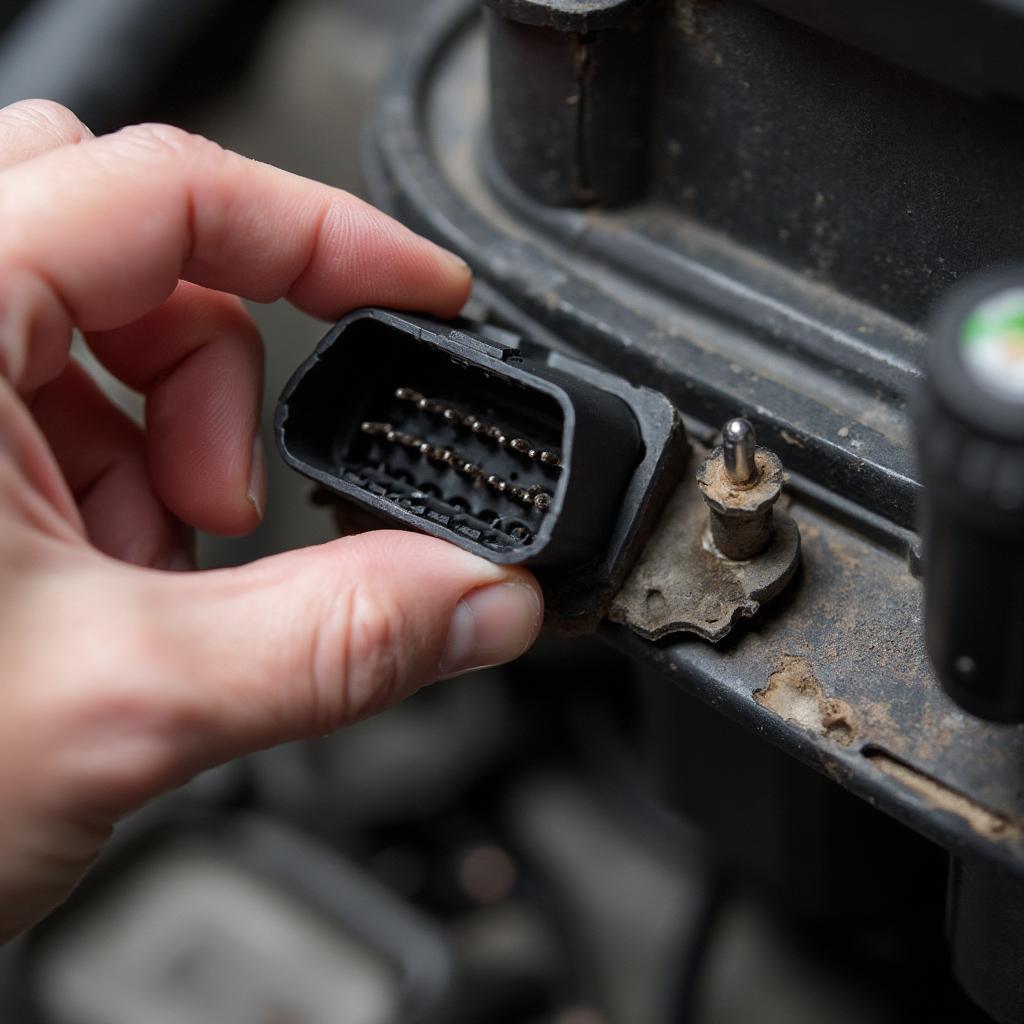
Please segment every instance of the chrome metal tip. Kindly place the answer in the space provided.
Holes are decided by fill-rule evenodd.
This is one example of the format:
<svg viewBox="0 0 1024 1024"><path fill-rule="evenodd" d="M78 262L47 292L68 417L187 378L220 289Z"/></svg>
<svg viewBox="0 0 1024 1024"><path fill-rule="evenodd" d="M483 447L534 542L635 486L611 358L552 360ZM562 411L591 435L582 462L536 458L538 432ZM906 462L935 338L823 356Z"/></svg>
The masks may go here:
<svg viewBox="0 0 1024 1024"><path fill-rule="evenodd" d="M755 472L756 435L752 424L746 419L737 417L728 421L723 428L723 454L726 473L730 479L737 483L749 483Z"/></svg>

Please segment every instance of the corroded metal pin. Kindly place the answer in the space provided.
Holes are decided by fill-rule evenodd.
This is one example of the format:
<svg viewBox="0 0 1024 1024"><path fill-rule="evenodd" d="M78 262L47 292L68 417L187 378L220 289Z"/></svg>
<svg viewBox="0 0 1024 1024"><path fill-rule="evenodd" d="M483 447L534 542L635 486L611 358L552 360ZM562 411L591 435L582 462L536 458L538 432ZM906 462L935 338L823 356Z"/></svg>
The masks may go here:
<svg viewBox="0 0 1024 1024"><path fill-rule="evenodd" d="M505 429L480 419L475 413L465 412L440 400L428 397L413 388L403 386L394 390L394 397L398 400L411 403L421 410L441 416L446 422L462 427L491 440L549 468L561 469L561 458L557 452L536 447L528 439L512 435Z"/></svg>
<svg viewBox="0 0 1024 1024"><path fill-rule="evenodd" d="M528 507L533 507L542 512L550 508L552 496L544 490L541 484L533 484L526 488L514 485L497 474L486 475L482 467L455 450L435 445L415 435L396 430L390 423L374 421L364 421L361 425L362 432L372 437L380 437L389 442L411 449L430 461L449 466L457 472L469 477L477 484L485 483L494 490L515 500Z"/></svg>

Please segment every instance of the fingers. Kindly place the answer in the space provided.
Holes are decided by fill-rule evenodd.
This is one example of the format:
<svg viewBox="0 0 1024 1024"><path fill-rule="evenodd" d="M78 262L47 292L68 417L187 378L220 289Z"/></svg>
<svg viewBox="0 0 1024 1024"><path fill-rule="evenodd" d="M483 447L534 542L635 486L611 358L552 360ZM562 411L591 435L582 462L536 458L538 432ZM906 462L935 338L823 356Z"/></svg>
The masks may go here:
<svg viewBox="0 0 1024 1024"><path fill-rule="evenodd" d="M155 573L115 564L84 548L46 572L37 572L5 607L0 663L32 668L29 685L11 689L3 709L9 727L0 746L0 802L7 813L0 834L0 931L26 924L65 896L117 819L206 767L276 742L321 734L395 701L436 675L513 658L532 642L540 625L541 599L529 574L492 565L437 540L411 534L379 533L266 560L243 569L204 574Z"/></svg>
<svg viewBox="0 0 1024 1024"><path fill-rule="evenodd" d="M65 363L71 339L71 323L66 310L53 305L52 292L43 281L25 270L13 274L5 289L0 286L0 370L19 390L28 391L57 375ZM24 100L0 109L0 170L19 164L48 152L94 138L89 129L67 108L48 100ZM48 345L31 348L26 344L30 336L47 337ZM5 293L19 297L16 303L5 302Z"/></svg>
<svg viewBox="0 0 1024 1024"><path fill-rule="evenodd" d="M433 679L511 660L524 652L535 639L542 621L542 598L534 578L526 571L494 565L441 541L410 533L381 531L269 558L242 568L184 576L148 574L140 581L146 595L137 600L160 626L166 664L175 681L150 697L184 724L176 736L180 756L191 756L189 771L288 739L324 734L398 701Z"/></svg>
<svg viewBox="0 0 1024 1024"><path fill-rule="evenodd" d="M78 508L52 452L36 421L5 379L0 378L0 501L9 513L0 542L24 553L23 537L17 536L15 528L27 528L32 533L48 536L76 546L80 544L86 532Z"/></svg>
<svg viewBox="0 0 1024 1024"><path fill-rule="evenodd" d="M160 304L173 290L179 278L265 302L285 296L310 313L329 318L357 305L377 303L449 315L457 312L468 292L471 276L463 263L350 195L224 151L212 143L169 127L141 126L41 157L3 172L0 220L6 226L0 243L0 305L18 309L22 326L29 327L28 347L62 348L71 321L86 330L107 330L133 322ZM5 352L8 372L22 372L27 360L24 351ZM0 325L0 346L20 342ZM37 283L25 309L25 276Z"/></svg>
<svg viewBox="0 0 1024 1024"><path fill-rule="evenodd" d="M75 144L93 138L91 131L68 109L52 101L39 99L19 101L0 110L0 168L9 167L63 146Z"/></svg>
<svg viewBox="0 0 1024 1024"><path fill-rule="evenodd" d="M179 518L202 530L225 535L247 532L258 524L264 502L263 462L258 444L264 355L258 331L239 299L183 282L162 306L130 326L88 335L89 345L108 370L134 389L146 395L146 441L150 478L158 498Z"/></svg>
<svg viewBox="0 0 1024 1024"><path fill-rule="evenodd" d="M189 530L171 515L158 498L150 482L143 436L139 427L111 403L77 362L71 361L59 377L39 390L32 403L32 412L54 454L77 503L90 540L100 550L116 558L139 565L179 569L188 569L193 541Z"/></svg>

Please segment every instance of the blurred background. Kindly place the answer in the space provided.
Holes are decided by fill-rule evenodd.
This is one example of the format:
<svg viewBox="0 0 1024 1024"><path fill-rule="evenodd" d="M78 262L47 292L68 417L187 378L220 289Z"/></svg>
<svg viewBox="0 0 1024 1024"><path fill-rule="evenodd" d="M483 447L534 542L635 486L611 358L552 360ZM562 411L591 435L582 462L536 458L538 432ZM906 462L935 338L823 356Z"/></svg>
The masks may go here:
<svg viewBox="0 0 1024 1024"><path fill-rule="evenodd" d="M556 1022L560 1024L879 1022L914 1019L921 1002L906 992L935 959L905 946L877 920L834 928L769 887L741 880L666 801L652 764L687 739L651 726L672 714L701 728L707 712L598 643L545 638L531 656L515 666L437 685L392 712L324 740L277 749L206 775L123 824L107 854L69 905L25 939L0 949L0 1021L56 1024L382 1024L417 1021ZM396 48L426 0L0 0L0 104L31 95L60 99L99 132L139 119L167 119L250 156L364 194L359 133ZM271 456L266 522L248 538L201 540L203 566L233 564L335 535L330 512L311 501L309 487ZM325 326L281 304L255 309L267 346L266 424L286 377L316 343ZM816 788L795 764L787 770L795 801ZM752 830L750 859L780 855L759 849Z"/></svg>

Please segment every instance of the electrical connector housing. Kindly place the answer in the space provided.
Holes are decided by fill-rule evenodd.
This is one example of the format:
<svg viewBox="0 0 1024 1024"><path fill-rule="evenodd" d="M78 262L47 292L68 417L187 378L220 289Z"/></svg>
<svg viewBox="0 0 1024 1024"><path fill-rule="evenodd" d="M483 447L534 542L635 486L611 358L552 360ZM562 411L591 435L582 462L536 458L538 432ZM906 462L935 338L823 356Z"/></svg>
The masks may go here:
<svg viewBox="0 0 1024 1024"><path fill-rule="evenodd" d="M281 396L275 422L278 446L287 464L390 525L418 529L498 563L527 565L540 572L552 612L566 622L593 624L623 577L685 461L686 441L678 416L666 398L578 360L484 324L448 323L380 309L363 309L340 320L293 376Z"/></svg>

